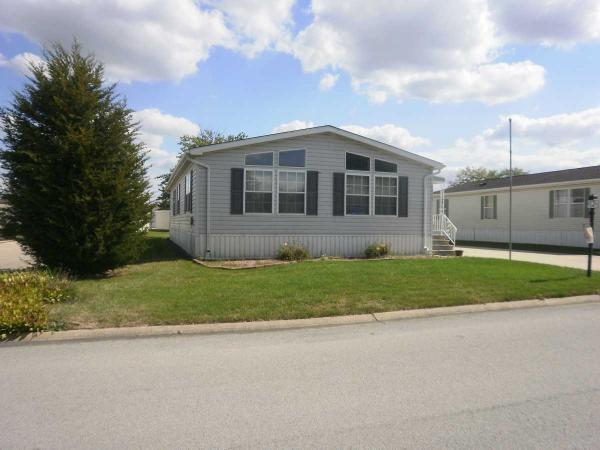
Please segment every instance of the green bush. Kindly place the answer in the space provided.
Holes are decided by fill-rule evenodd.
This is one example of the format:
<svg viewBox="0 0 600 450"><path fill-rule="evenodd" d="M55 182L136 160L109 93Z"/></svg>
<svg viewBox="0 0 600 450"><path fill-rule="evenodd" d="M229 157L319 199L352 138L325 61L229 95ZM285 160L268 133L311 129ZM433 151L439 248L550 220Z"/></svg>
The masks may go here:
<svg viewBox="0 0 600 450"><path fill-rule="evenodd" d="M70 283L67 277L61 274L53 274L47 271L22 271L14 272L0 273L0 335L31 331L40 331L48 328L48 313L45 305L66 301L72 297Z"/></svg>
<svg viewBox="0 0 600 450"><path fill-rule="evenodd" d="M289 261L300 261L306 259L310 257L308 250L302 246L298 244L292 244L284 243L279 249L277 255L277 259Z"/></svg>
<svg viewBox="0 0 600 450"><path fill-rule="evenodd" d="M365 251L366 258L374 258L383 257L389 254L389 246L384 243L377 243L375 244L369 245Z"/></svg>

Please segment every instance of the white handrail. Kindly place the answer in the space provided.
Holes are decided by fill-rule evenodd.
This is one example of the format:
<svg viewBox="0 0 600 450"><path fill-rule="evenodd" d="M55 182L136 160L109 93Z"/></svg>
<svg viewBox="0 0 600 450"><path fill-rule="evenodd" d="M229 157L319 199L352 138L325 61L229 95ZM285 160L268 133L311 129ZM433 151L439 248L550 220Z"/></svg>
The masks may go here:
<svg viewBox="0 0 600 450"><path fill-rule="evenodd" d="M442 234L454 245L456 241L457 228L445 214L434 214L432 220L432 231L437 232Z"/></svg>

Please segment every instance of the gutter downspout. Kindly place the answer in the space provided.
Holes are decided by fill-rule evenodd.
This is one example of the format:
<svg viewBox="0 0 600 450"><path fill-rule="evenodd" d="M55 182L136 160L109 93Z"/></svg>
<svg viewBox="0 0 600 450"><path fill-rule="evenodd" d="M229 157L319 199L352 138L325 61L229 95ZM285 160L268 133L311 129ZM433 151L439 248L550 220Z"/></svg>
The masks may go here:
<svg viewBox="0 0 600 450"><path fill-rule="evenodd" d="M205 168L207 173L206 190L206 223L205 240L206 244L205 249L205 253L204 255L205 259L210 259L211 253L211 244L210 240L211 236L210 229L210 166L204 163L202 163L193 159L188 154L188 158L191 163L201 167Z"/></svg>
<svg viewBox="0 0 600 450"><path fill-rule="evenodd" d="M433 185L431 181L434 176L440 173L441 169L436 169L431 172L433 173L424 176L424 186L423 184L424 192L423 215L423 244L425 252L428 253L432 250L430 248L431 232L431 209L433 190L428 194L428 187Z"/></svg>

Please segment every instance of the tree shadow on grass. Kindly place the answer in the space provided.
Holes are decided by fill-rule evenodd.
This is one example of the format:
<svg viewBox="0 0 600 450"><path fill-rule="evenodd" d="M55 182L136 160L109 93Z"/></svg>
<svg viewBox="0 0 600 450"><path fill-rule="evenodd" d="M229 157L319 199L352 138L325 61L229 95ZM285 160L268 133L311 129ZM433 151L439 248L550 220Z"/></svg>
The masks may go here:
<svg viewBox="0 0 600 450"><path fill-rule="evenodd" d="M168 239L167 234L149 233L146 237L143 251L133 263L135 264L139 264L151 262L170 261L185 259L189 259L189 257L177 246L170 240Z"/></svg>

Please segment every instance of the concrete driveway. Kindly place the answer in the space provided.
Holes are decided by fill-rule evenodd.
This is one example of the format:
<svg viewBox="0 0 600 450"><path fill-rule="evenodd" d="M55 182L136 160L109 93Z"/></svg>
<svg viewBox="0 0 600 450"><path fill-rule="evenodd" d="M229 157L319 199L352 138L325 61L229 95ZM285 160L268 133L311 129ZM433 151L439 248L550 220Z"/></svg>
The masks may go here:
<svg viewBox="0 0 600 450"><path fill-rule="evenodd" d="M0 240L0 270L15 269L22 269L28 267L32 264L32 260L23 252L20 246L17 242L10 240Z"/></svg>
<svg viewBox="0 0 600 450"><path fill-rule="evenodd" d="M271 332L185 336L44 344L0 344L0 448L149 448L553 448L599 448L600 442L600 303L583 304L345 326Z"/></svg>
<svg viewBox="0 0 600 450"><path fill-rule="evenodd" d="M580 255L523 251L512 251L514 260L539 263L587 270L587 255ZM464 256L489 258L508 259L508 251L504 250L473 247L455 247L464 251ZM593 256L592 267L594 271L600 271L600 256Z"/></svg>

